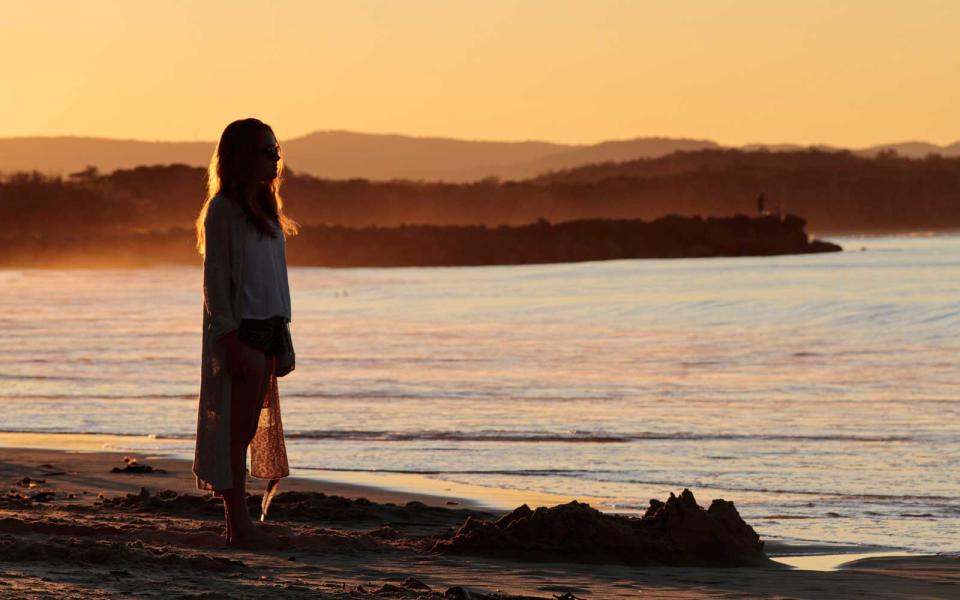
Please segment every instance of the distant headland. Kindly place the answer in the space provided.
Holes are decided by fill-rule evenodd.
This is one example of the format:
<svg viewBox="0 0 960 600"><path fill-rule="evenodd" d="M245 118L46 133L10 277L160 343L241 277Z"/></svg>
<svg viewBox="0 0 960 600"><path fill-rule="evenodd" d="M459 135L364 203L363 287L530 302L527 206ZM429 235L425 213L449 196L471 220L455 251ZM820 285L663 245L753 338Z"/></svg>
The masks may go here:
<svg viewBox="0 0 960 600"><path fill-rule="evenodd" d="M411 225L407 226L354 228L323 226L308 227L290 242L291 263L337 267L452 266L530 264L648 258L687 258L778 255L841 251L841 246L827 242L809 239L804 229L805 221L795 215L751 217L738 215L733 217L691 217L669 216L650 222L637 219L587 219L552 224L542 219L536 223L513 227Z"/></svg>
<svg viewBox="0 0 960 600"><path fill-rule="evenodd" d="M288 242L288 261L295 266L358 267L468 266L528 264L650 258L688 258L781 255L841 251L839 245L807 238L804 219L793 215L748 217L739 215L732 217L691 217L669 216L650 222L637 219L588 219L552 224L543 219L525 226L462 226L408 225L385 227L306 226ZM143 267L167 264L199 266L200 260L193 247L193 230L178 227L167 231L95 237L66 236L55 239L27 235L0 256L0 267Z"/></svg>
<svg viewBox="0 0 960 600"><path fill-rule="evenodd" d="M756 214L760 198L768 211L803 215L812 234L879 233L959 230L960 222L960 158L930 157L916 160L887 153L870 159L845 152L700 150L676 152L663 157L619 162L606 162L552 172L522 181L486 179L464 183L433 181L345 179L317 179L298 170L285 170L282 192L288 214L304 226L391 227L407 224L521 226L543 218L555 223L588 219L656 219L673 214L691 217ZM60 177L34 172L0 173L0 240L34 234L55 238L62 234L110 235L191 227L204 200L206 172L203 168L174 164L145 166L103 174L92 167Z"/></svg>

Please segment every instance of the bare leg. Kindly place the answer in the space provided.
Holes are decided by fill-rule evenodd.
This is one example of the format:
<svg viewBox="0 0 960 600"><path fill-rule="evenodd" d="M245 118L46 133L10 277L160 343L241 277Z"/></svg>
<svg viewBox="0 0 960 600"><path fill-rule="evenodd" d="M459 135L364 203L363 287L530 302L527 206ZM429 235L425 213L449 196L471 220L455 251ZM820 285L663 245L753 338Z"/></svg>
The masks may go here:
<svg viewBox="0 0 960 600"><path fill-rule="evenodd" d="M227 525L227 543L237 543L255 536L254 527L247 508L246 499L247 453L249 444L255 434L259 417L270 376L273 360L255 349L244 346L245 357L249 370L245 379L241 381L236 380L232 381L231 408L231 437L230 460L231 472L235 487L222 491Z"/></svg>

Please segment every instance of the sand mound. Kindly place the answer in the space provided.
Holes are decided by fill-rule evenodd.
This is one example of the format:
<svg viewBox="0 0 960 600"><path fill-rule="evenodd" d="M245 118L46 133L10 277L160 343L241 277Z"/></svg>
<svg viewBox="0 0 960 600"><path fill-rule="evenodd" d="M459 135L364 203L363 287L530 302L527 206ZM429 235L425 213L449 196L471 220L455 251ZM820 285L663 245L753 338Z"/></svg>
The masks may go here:
<svg viewBox="0 0 960 600"><path fill-rule="evenodd" d="M593 563L612 562L636 565L709 566L740 566L767 563L758 534L742 520L731 501L715 500L707 510L699 506L690 490L684 490L679 497L672 494L665 503L653 499L644 517L638 518L603 514L587 505L576 501L550 508L539 508L535 511L524 505L495 521L468 518L452 538L437 541L432 548L436 552L482 555L525 560L562 560Z"/></svg>
<svg viewBox="0 0 960 600"><path fill-rule="evenodd" d="M367 521L393 525L406 523L446 525L459 525L466 518L490 517L489 513L464 509L453 509L429 506L420 502L413 501L401 506L393 503L375 503L364 498L352 499L313 492L292 492L279 493L270 504L269 519L305 521ZM252 506L254 501L259 508L260 496L255 496L248 499Z"/></svg>
<svg viewBox="0 0 960 600"><path fill-rule="evenodd" d="M139 493L103 498L100 503L105 507L140 512L145 512L186 517L223 519L223 502L211 494L200 495L188 494L179 494L172 490L162 490L152 494L141 486Z"/></svg>
<svg viewBox="0 0 960 600"><path fill-rule="evenodd" d="M0 554L7 562L27 562L32 561L78 563L115 566L148 565L152 568L159 564L172 568L220 572L238 570L246 567L242 562L224 557L184 553L173 550L146 546L139 541L127 542L69 538L48 538L40 540L31 540L9 535L0 535Z"/></svg>
<svg viewBox="0 0 960 600"><path fill-rule="evenodd" d="M376 552L389 549L479 555L517 559L641 565L728 566L768 564L758 534L741 519L733 503L715 499L707 510L699 506L689 489L677 496L672 495L666 502L651 500L651 506L641 518L605 514L579 502L534 510L524 505L494 521L489 514L467 509L450 509L411 502L404 505L375 503L362 498L354 500L315 492L284 492L274 499L270 515L270 522L287 522L292 529L281 531L291 549L333 552ZM139 493L101 499L102 507L123 511L219 521L223 519L221 501L211 495L201 496L165 490L152 494L142 487ZM159 532L139 532L143 539L163 543L189 543L193 548L221 544L220 536L204 528L194 531L177 531L168 526ZM71 535L91 535L86 526L31 522L30 531ZM307 525L332 522L355 526L378 526L368 531L344 531ZM114 527L98 528L99 537L124 537L130 533ZM248 498L252 514L256 514L260 501L259 495ZM17 523L1 523L0 530L15 534ZM452 525L463 524L455 531Z"/></svg>
<svg viewBox="0 0 960 600"><path fill-rule="evenodd" d="M391 503L375 503L363 498L351 499L322 493L290 491L277 494L270 506L269 521L280 521L361 523L368 522L377 525L392 525L415 524L419 527L456 527L469 517L490 517L489 513L464 509L452 509L428 506L420 502L413 501L402 506ZM152 494L142 487L139 493L102 499L102 506L125 510L185 517L223 520L223 502L212 495L179 494L171 490L163 490ZM248 507L252 515L260 515L261 495L247 497Z"/></svg>

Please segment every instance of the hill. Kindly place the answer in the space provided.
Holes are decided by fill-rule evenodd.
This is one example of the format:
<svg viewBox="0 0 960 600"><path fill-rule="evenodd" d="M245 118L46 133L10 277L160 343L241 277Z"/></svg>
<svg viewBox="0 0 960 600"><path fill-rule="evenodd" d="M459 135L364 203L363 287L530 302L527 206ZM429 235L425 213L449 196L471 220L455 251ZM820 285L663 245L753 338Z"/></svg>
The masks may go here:
<svg viewBox="0 0 960 600"><path fill-rule="evenodd" d="M467 182L493 177L501 179L522 180L545 172L610 161L624 161L665 156L674 152L722 148L717 143L707 140L648 137L600 142L596 144L560 144L538 141L510 142L461 140L448 138L356 133L345 131L321 131L283 141L287 163L300 172L324 179L360 178L378 181L401 179L428 181ZM140 165L179 163L202 168L209 163L215 141L159 142L82 137L23 137L0 139L0 173L35 171L47 174L67 175L92 166L103 172L134 168ZM907 158L923 158L932 152L947 157L960 156L960 142L944 147L917 141L860 149L852 152L869 157L890 149ZM793 145L749 145L744 150L799 151L808 149ZM815 149L830 151L840 150L821 146Z"/></svg>
<svg viewBox="0 0 960 600"><path fill-rule="evenodd" d="M938 230L960 228L960 158L910 159L888 155L868 159L848 152L745 152L733 150L702 150L633 161L604 163L553 172L524 181L484 180L466 183L321 179L291 171L282 189L290 214L303 224L354 227L391 227L405 224L515 226L528 224L543 218L555 222L588 219L655 219L668 215L716 217L756 213L758 196L763 195L766 210L803 215L813 233ZM0 238L34 235L59 236L79 231L94 235L114 235L190 227L203 200L205 172L200 168L183 165L128 168L105 174L89 171L65 178L25 172L0 179Z"/></svg>

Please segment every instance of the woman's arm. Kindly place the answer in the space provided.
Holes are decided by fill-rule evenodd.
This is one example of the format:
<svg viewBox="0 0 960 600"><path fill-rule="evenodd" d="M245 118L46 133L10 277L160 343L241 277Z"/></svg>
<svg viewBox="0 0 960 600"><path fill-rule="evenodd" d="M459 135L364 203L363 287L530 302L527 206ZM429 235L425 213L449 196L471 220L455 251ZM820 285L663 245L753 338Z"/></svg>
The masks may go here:
<svg viewBox="0 0 960 600"><path fill-rule="evenodd" d="M247 367L243 360L238 336L239 320L233 309L231 282L232 264L230 237L230 221L218 200L211 203L204 221L205 246L203 276L204 296L204 309L210 317L210 333L214 339L223 345L225 352L225 368L233 379L244 379Z"/></svg>
<svg viewBox="0 0 960 600"><path fill-rule="evenodd" d="M232 267L230 237L230 222L218 200L210 204L204 223L205 249L203 266L204 308L210 318L211 335L218 340L229 332L237 330L239 325L237 317L234 313L231 280Z"/></svg>

